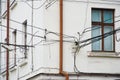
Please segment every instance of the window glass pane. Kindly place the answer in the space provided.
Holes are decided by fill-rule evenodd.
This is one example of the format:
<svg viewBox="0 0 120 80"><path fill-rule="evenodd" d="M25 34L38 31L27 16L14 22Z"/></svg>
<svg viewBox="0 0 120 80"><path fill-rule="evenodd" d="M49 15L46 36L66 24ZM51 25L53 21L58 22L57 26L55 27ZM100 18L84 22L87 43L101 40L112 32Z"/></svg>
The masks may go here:
<svg viewBox="0 0 120 80"><path fill-rule="evenodd" d="M105 38L104 39L104 51L113 51L113 35L112 35L110 36L109 36ZM105 26L104 29L104 33L106 33L112 31L114 29L110 26Z"/></svg>
<svg viewBox="0 0 120 80"><path fill-rule="evenodd" d="M104 23L113 23L113 11L104 10Z"/></svg>
<svg viewBox="0 0 120 80"><path fill-rule="evenodd" d="M92 21L95 22L101 22L101 11L99 10L92 10Z"/></svg>
<svg viewBox="0 0 120 80"><path fill-rule="evenodd" d="M100 51L101 49L101 40L97 40L97 41L96 41L95 39L91 41L95 41L97 42L94 42L92 44L92 50L95 51ZM96 27L92 27L92 37L95 37L101 35L101 27L99 26L94 26ZM96 37L96 39L97 39L97 38Z"/></svg>

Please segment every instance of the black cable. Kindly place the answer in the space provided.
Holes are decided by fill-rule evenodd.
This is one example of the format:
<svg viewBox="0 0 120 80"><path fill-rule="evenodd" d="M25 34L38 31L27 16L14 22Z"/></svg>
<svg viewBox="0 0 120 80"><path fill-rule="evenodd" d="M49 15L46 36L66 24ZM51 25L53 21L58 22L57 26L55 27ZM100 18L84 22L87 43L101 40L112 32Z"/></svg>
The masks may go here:
<svg viewBox="0 0 120 80"><path fill-rule="evenodd" d="M98 41L102 39L103 38L105 38L112 35L113 34L117 34L115 33L120 32L120 28L117 29L113 31L108 32L102 35L97 36L92 38L87 39L80 42L79 40L78 44L79 43L77 49L78 50L80 50L78 49L86 46L90 44ZM74 71L78 74L83 73L79 71L76 64L76 58L77 52L75 52L74 55ZM86 43L82 45L79 45L81 43ZM85 42L90 41L92 42L87 43ZM76 46L77 46L77 45L76 44Z"/></svg>
<svg viewBox="0 0 120 80"><path fill-rule="evenodd" d="M8 43L10 44L0 42L0 44L12 46L23 47L35 47L33 46L28 45L24 45L12 44Z"/></svg>
<svg viewBox="0 0 120 80"><path fill-rule="evenodd" d="M111 35L116 33L116 32L120 31L120 28L117 29L112 31L111 31L101 35L94 37L81 41L78 42L80 43L84 43L85 42L92 41L86 44L81 45L80 48L84 47L90 44L100 40L103 38L105 38Z"/></svg>
<svg viewBox="0 0 120 80"><path fill-rule="evenodd" d="M69 38L78 39L76 37L63 34L65 38ZM44 40L44 37L36 35L30 34L32 33L28 33L26 34L31 35L35 37L43 38ZM48 32L46 35L51 33L59 36L59 33L53 32ZM66 40L62 40L65 42L69 42L72 43L73 41ZM17 31L24 33L25 33L25 32L18 30ZM2 26L6 28L6 26L4 25L0 25L1 26ZM15 29L10 27L10 29L15 30ZM50 40L53 41L60 41L58 40Z"/></svg>
<svg viewBox="0 0 120 80"><path fill-rule="evenodd" d="M34 26L27 24L27 26L32 27L33 27L40 30L45 31L45 29L35 26ZM24 24L20 22L12 19L8 19L11 21L16 23L21 24L23 25Z"/></svg>
<svg viewBox="0 0 120 80"><path fill-rule="evenodd" d="M84 43L86 41L92 40L92 42L91 43L95 42L101 39L102 37L104 35L104 38L110 36L110 35L114 34L119 31L120 29L117 29L113 31L104 34L99 36L94 37L86 40L87 40L83 41ZM77 73L82 73L78 69L76 65L76 53L74 54L74 70L75 70L75 72L77 72ZM85 46L88 45L88 44L86 44L79 47L84 47ZM55 40L55 41L59 41L59 40ZM90 43L89 44L90 44Z"/></svg>
<svg viewBox="0 0 120 80"><path fill-rule="evenodd" d="M44 37L38 35L34 35L30 33L27 32L27 34L35 37L44 38ZM18 30L17 29L18 32L25 33L24 31ZM4 25L0 25L1 26L6 28L6 26ZM15 30L15 29L10 27L11 30Z"/></svg>
<svg viewBox="0 0 120 80"><path fill-rule="evenodd" d="M46 35L51 33L59 36L59 33L48 30L47 29L47 33L46 32L45 37ZM63 37L68 38L72 38L77 39L77 37L73 36L68 36L70 35L63 34ZM34 28L44 31L46 31L46 29L41 28L36 26L33 26L34 27ZM12 19L9 20L19 24L24 24L22 23ZM36 37L38 37L45 38L41 36L36 35L38 36L36 36L34 35ZM27 24L27 26L32 27L32 26L32 25ZM29 33L29 35L33 35L33 34ZM20 32L24 32L19 30L18 30ZM5 27L6 27L6 26L5 25ZM12 28L11 27L11 29L12 29ZM13 29L14 31L14 28Z"/></svg>
<svg viewBox="0 0 120 80"><path fill-rule="evenodd" d="M60 36L60 34L56 32L55 32L50 31L46 32L45 36L47 36L49 34L53 34L59 36ZM68 36L70 35L63 34L63 37L66 38L70 38L77 39L77 37L73 36Z"/></svg>
<svg viewBox="0 0 120 80"><path fill-rule="evenodd" d="M90 27L85 29L84 30L82 33L82 35L87 32L101 28L101 27L94 28ZM80 46L83 47L90 44L89 42L88 44ZM114 19L112 18L105 20L105 22L111 19ZM113 23L116 23L120 21L120 20L118 20ZM91 30L86 30L90 28L91 28L93 29ZM116 17L116 18L120 17L120 15L119 15L117 16ZM80 34L79 38L81 36ZM96 26L95 24L94 26ZM85 42L87 42L86 40ZM103 33L103 35L104 35L104 34Z"/></svg>

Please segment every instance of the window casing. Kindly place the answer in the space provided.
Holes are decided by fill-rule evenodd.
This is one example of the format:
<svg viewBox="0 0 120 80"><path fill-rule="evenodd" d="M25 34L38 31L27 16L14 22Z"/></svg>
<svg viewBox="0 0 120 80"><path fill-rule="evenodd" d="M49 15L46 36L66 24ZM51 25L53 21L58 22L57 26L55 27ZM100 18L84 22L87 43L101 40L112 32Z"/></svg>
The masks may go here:
<svg viewBox="0 0 120 80"><path fill-rule="evenodd" d="M15 29L12 33L13 39L12 37L13 41L14 47L13 45L14 53L13 51L14 55L13 53L14 59L13 63L14 61L14 65L16 65L16 46L17 34L17 30Z"/></svg>
<svg viewBox="0 0 120 80"><path fill-rule="evenodd" d="M27 21L26 19L23 23L23 39L24 51L24 55L26 59L27 57L27 45L26 47L27 43Z"/></svg>
<svg viewBox="0 0 120 80"><path fill-rule="evenodd" d="M104 38L104 36L105 33L109 32L114 30L114 10L112 9L97 9L93 8L92 11L92 34L91 32L92 36L92 37L96 37L96 36L103 35L103 36L101 36L101 40L99 40L95 42L92 43L92 51L115 51L115 41L114 43L115 39L114 41L114 35L110 35L110 36Z"/></svg>

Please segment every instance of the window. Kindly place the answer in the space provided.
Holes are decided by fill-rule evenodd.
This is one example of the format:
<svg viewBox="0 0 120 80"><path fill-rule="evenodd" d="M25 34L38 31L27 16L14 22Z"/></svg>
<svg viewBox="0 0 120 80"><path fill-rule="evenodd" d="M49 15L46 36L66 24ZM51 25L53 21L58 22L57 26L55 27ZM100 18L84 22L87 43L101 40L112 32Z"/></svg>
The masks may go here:
<svg viewBox="0 0 120 80"><path fill-rule="evenodd" d="M103 35L103 36L101 36L101 39L97 41L92 43L92 51L114 51L115 47L114 49L114 43L115 45L114 40L114 35L110 35L110 36L104 38L104 36L105 33L109 32L114 30L114 10L110 9L92 9L92 34L91 32L92 36L92 37L96 37L96 36Z"/></svg>
<svg viewBox="0 0 120 80"><path fill-rule="evenodd" d="M24 51L24 55L26 59L27 57L27 45L26 47L27 43L27 21L26 19L23 23L23 39Z"/></svg>
<svg viewBox="0 0 120 80"><path fill-rule="evenodd" d="M12 41L10 42L14 45L8 46L13 50L9 52L9 59L10 63L9 64L10 66L8 67L13 68L16 66L16 28L13 32L12 30L12 38L11 36Z"/></svg>
<svg viewBox="0 0 120 80"><path fill-rule="evenodd" d="M18 37L16 36L17 35L17 30L16 29L12 33L13 44L15 45L13 46L14 52L12 53L14 57L14 61L13 61L15 66L16 65L16 37ZM13 53L14 53L14 54Z"/></svg>

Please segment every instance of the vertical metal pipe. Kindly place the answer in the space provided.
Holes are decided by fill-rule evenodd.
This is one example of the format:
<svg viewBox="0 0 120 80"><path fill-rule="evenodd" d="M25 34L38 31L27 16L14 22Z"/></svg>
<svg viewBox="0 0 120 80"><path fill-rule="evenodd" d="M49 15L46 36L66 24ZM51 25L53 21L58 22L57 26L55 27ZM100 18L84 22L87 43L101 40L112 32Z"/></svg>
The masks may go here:
<svg viewBox="0 0 120 80"><path fill-rule="evenodd" d="M60 60L59 65L60 69L59 73L65 76L66 78L66 80L70 80L69 79L68 73L63 71L63 0L59 0L60 2L59 1L60 14L59 12L60 16L60 43L59 48L60 46L60 52L58 53L60 53L59 57L60 55L60 59L59 62Z"/></svg>
<svg viewBox="0 0 120 80"><path fill-rule="evenodd" d="M1 57L1 42L0 44L0 75L1 73L1 59L2 61ZM1 15L1 3L2 5L1 0L0 1L0 17ZM0 39L1 37L1 41L2 43L2 25L1 28L1 36ZM0 78L1 80L1 75ZM0 23L1 25L1 21Z"/></svg>
<svg viewBox="0 0 120 80"><path fill-rule="evenodd" d="M63 60L63 0L60 0L60 74L63 70L63 66L62 68Z"/></svg>
<svg viewBox="0 0 120 80"><path fill-rule="evenodd" d="M1 6L2 8L1 3L2 5L1 0L0 1L0 15L1 17L1 12L2 11L1 8L2 10ZM1 23L1 22L0 21L0 23Z"/></svg>
<svg viewBox="0 0 120 80"><path fill-rule="evenodd" d="M32 24L31 32L33 36L33 23L34 17L33 19L34 14L33 16L34 12L34 9L33 11L34 4L33 0L32 1L32 7L31 20L31 26ZM33 72L34 67L33 62L33 48L32 46L31 49L31 68ZM34 37L31 42L31 44L33 47L33 43Z"/></svg>
<svg viewBox="0 0 120 80"><path fill-rule="evenodd" d="M0 74L1 72L1 42L0 44Z"/></svg>
<svg viewBox="0 0 120 80"><path fill-rule="evenodd" d="M10 13L9 15L10 11L9 10L10 0L7 0L7 45L9 45L9 17ZM7 48L6 57L6 80L9 80L9 50Z"/></svg>

